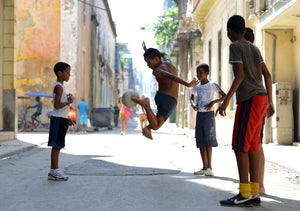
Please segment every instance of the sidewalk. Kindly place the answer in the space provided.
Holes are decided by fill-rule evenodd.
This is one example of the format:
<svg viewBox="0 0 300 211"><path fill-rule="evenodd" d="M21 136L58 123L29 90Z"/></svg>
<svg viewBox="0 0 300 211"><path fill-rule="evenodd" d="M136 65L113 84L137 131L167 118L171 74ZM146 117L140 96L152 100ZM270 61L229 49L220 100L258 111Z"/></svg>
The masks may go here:
<svg viewBox="0 0 300 211"><path fill-rule="evenodd" d="M273 143L263 144L263 148L265 156L265 161L273 163L279 165L289 170L297 172L300 176L300 142L293 143L295 144L288 146L290 145L280 145ZM231 145L231 130L228 129L228 125L225 126L217 125L218 130L217 133L217 138L219 147ZM190 138L194 139L194 130L186 128L182 129L182 128L176 126L175 123L165 123L170 130L179 134L183 134Z"/></svg>
<svg viewBox="0 0 300 211"><path fill-rule="evenodd" d="M293 146L277 145L273 143L263 144L263 147L266 161L269 162L274 163L292 171L297 172L300 176L300 164L299 166L300 158L300 144L295 142ZM20 133L18 136L19 140L4 141L0 142L0 159L4 159L8 157L19 153L24 152L37 147L43 144L46 144L48 140L48 133L33 132L29 133ZM217 138L219 143L219 147L231 145L231 135L228 135L229 130L225 127L219 127L221 132L217 133ZM166 121L165 126L169 128L173 133L182 134L189 138L194 139L194 130L185 128L179 128L173 123L167 123ZM133 120L127 126L137 127L137 123ZM116 131L119 128L115 128Z"/></svg>

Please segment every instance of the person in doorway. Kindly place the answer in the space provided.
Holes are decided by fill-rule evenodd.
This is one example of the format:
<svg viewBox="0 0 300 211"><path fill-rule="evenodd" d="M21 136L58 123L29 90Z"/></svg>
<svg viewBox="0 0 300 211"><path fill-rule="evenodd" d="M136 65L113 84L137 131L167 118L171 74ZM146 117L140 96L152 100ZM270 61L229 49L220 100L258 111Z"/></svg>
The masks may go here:
<svg viewBox="0 0 300 211"><path fill-rule="evenodd" d="M65 147L65 138L69 125L73 125L73 122L68 116L70 104L74 101L72 94L68 94L66 89L63 83L69 81L71 68L69 64L62 62L57 62L54 67L54 72L57 77L57 80L53 88L53 100L54 98L53 106L53 110L51 114L50 121L49 137L48 142L48 146L52 146L51 157L51 168L48 174L48 179L56 181L64 181L68 180L68 177L64 175L62 171L61 172L58 165L60 150Z"/></svg>
<svg viewBox="0 0 300 211"><path fill-rule="evenodd" d="M171 114L176 107L177 103L179 84L182 84L188 87L192 87L199 83L195 77L191 82L187 82L177 76L177 69L173 65L168 55L157 50L158 49L150 48L148 49L143 41L144 58L149 68L153 70L152 74L155 76L158 83L158 90L155 96L155 102L157 106L157 114L155 115L152 110L150 106L150 102L148 98L141 99L132 97L132 100L141 105L145 110L147 114L149 125L143 128L143 135L152 140L151 128L153 130L157 130L161 127Z"/></svg>
<svg viewBox="0 0 300 211"><path fill-rule="evenodd" d="M87 133L87 126L90 115L89 108L88 104L86 103L84 98L82 98L81 102L78 103L77 108L79 109L80 117L79 124L80 122L80 132L81 134L86 133Z"/></svg>
<svg viewBox="0 0 300 211"><path fill-rule="evenodd" d="M261 143L261 130L265 113L269 117L274 114L274 107L272 99L272 88L271 75L264 64L260 51L255 45L245 40L244 36L245 30L245 22L244 18L238 15L232 15L227 22L227 36L232 42L230 45L229 63L233 65L234 79L226 97L223 102L218 108L216 112L222 116L226 116L226 109L234 93L236 92L237 104L233 133L232 144L232 148L235 153L239 175L239 194L226 200L221 200L220 203L223 206L245 206L260 205L261 203L259 192L259 173L260 155L259 151ZM266 89L263 84L262 75L264 78ZM250 183L249 180L249 167L250 169Z"/></svg>
<svg viewBox="0 0 300 211"><path fill-rule="evenodd" d="M194 172L195 175L213 176L212 165L212 147L217 147L216 130L215 121L214 104L222 102L226 95L219 85L215 83L208 80L209 68L208 64L200 64L196 69L197 73L197 77L200 83L192 88L192 92L190 100L192 108L197 111L195 132L196 144L200 150L200 154L202 159L203 168L198 171ZM214 100L215 93L221 94L221 98ZM197 96L196 103L195 102L195 96Z"/></svg>

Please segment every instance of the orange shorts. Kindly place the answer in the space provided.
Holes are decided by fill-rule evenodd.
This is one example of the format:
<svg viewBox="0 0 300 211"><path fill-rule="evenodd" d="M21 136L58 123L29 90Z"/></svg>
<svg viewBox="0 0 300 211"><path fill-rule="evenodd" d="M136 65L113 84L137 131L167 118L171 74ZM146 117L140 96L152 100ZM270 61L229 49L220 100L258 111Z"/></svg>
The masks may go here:
<svg viewBox="0 0 300 211"><path fill-rule="evenodd" d="M139 114L139 117L140 121L147 121L147 115L145 114Z"/></svg>
<svg viewBox="0 0 300 211"><path fill-rule="evenodd" d="M242 151L246 152L251 151L258 151L260 147L261 141L261 133L263 122L264 117L266 113L268 102L268 95L255 95L249 99L238 103L236 112L233 132L232 143L232 149L238 151Z"/></svg>
<svg viewBox="0 0 300 211"><path fill-rule="evenodd" d="M122 120L126 119L124 112L120 112L119 115L119 119Z"/></svg>

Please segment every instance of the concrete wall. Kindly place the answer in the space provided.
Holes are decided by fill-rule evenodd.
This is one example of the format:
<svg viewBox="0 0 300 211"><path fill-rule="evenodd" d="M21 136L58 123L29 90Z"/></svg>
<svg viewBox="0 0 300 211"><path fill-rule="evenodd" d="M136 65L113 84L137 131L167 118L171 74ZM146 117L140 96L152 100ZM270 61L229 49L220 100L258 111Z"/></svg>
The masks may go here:
<svg viewBox="0 0 300 211"><path fill-rule="evenodd" d="M78 40L78 7L79 1L75 0L61 0L60 13L60 46L59 50L60 54L60 60L68 63L71 67L71 74L69 82L65 83L66 88L68 92L73 94L76 102L80 102L81 99L77 99L77 85L78 63L78 44L77 46Z"/></svg>
<svg viewBox="0 0 300 211"><path fill-rule="evenodd" d="M3 46L3 27L0 27L0 100L0 116L3 116L3 81ZM3 1L0 1L0 25L3 26L4 24L4 16L3 18L4 10L4 6ZM3 130L3 118L0 118L0 130Z"/></svg>
<svg viewBox="0 0 300 211"><path fill-rule="evenodd" d="M80 102L81 98L85 98L85 101L89 104L90 98L89 100L90 92L90 66L91 68L90 56L91 48L90 50L91 25L91 7L87 4L85 4L85 18L84 17L84 3L80 1L78 4L78 49L77 56L78 60L77 79L77 102ZM84 24L84 19L85 19L85 23Z"/></svg>
<svg viewBox="0 0 300 211"><path fill-rule="evenodd" d="M55 83L56 77L53 71L53 67L56 62L60 60L60 0L55 0L51 1L43 0L38 1L32 0L17 0L17 50L17 60L16 64L17 72L17 84L18 96L23 96L29 92L33 92L52 93L53 84ZM44 114L51 110L52 110L52 99L42 97L43 109L42 119L46 118ZM36 104L35 97L31 97L31 99L26 101L18 101L19 107L22 108L22 103L34 105ZM30 116L35 110L31 109L28 115Z"/></svg>
<svg viewBox="0 0 300 211"><path fill-rule="evenodd" d="M0 71L0 80L1 84L0 93L1 100L0 107L1 118L0 119L0 130L5 132L4 136L1 131L1 136L0 140L7 139L12 139L16 138L17 130L17 108L16 101L17 97L16 92L16 70L15 66L16 54L16 26L15 22L16 8L16 1L0 1L1 6L0 7L1 14L0 17L0 22L3 27L0 31Z"/></svg>

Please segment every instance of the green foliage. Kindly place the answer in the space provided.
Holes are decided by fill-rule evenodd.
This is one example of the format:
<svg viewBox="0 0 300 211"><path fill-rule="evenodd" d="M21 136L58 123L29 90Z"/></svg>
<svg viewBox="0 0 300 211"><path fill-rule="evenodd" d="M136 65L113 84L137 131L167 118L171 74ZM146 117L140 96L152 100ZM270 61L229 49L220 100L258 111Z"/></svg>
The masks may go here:
<svg viewBox="0 0 300 211"><path fill-rule="evenodd" d="M160 50L164 50L164 52L167 48L167 45L170 40L173 40L175 31L176 31L178 24L178 8L176 4L175 4L170 8L168 9L163 19L159 20L158 23L153 23L153 25L151 26L144 26L139 28L142 30L150 29L154 31L154 36L156 39L156 43L159 47Z"/></svg>
<svg viewBox="0 0 300 211"><path fill-rule="evenodd" d="M154 23L153 25L153 29L155 33L156 43L161 48L165 49L167 46L168 42L174 38L174 34L176 29L178 25L178 21L177 17L178 13L178 8L175 3L175 5L168 9L166 13L164 18L157 23Z"/></svg>

